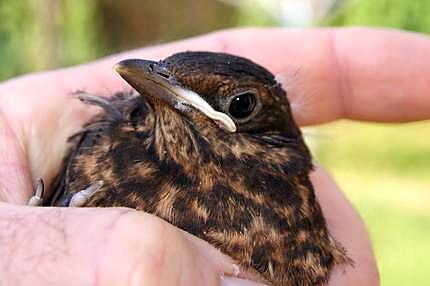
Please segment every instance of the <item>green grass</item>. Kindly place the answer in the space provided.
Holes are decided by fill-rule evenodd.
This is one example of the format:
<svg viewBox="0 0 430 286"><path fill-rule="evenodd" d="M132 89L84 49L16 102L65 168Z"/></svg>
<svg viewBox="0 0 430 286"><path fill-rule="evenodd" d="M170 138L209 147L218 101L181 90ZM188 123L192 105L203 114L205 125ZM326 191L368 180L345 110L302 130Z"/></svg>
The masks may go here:
<svg viewBox="0 0 430 286"><path fill-rule="evenodd" d="M362 216L368 228L374 247L381 275L382 285L428 285L428 278L430 266L430 129L430 121L418 123L401 125L380 125L363 123L340 122L320 127L309 132L316 143L314 149L315 157L332 172L339 183Z"/></svg>

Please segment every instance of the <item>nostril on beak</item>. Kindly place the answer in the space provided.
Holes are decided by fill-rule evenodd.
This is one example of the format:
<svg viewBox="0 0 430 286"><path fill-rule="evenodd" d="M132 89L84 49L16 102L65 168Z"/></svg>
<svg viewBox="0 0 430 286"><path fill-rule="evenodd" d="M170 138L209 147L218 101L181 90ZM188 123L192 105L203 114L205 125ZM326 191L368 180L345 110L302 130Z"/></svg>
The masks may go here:
<svg viewBox="0 0 430 286"><path fill-rule="evenodd" d="M161 70L157 71L157 74L166 79L169 79L170 77L170 73L166 70L162 69L164 70Z"/></svg>
<svg viewBox="0 0 430 286"><path fill-rule="evenodd" d="M166 79L169 79L170 77L170 75L165 73L158 72L159 75Z"/></svg>

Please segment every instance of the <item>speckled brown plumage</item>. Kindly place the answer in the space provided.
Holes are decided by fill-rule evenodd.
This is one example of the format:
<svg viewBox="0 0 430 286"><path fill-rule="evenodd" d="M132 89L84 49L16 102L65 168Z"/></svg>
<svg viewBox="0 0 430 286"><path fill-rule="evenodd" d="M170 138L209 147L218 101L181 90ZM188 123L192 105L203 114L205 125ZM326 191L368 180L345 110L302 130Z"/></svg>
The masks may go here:
<svg viewBox="0 0 430 286"><path fill-rule="evenodd" d="M178 53L160 62L147 62L143 72L162 77L170 84L192 90L198 94L216 110L228 114L236 124L237 132L229 132L202 112L192 107L170 102L157 93L164 92L161 87L147 78L140 80L138 72L121 74L139 93L121 93L112 97L102 113L95 118L78 134L71 138L74 145L65 161L64 168L54 186L54 194L49 204L67 206L71 196L97 181L104 181L101 189L91 197L85 206L92 207L125 206L152 213L207 241L235 259L243 269L256 272L266 281L276 286L287 285L325 285L335 264L351 263L343 249L330 235L309 179L309 173L312 168L311 157L292 116L285 92L268 71L248 60L230 55L202 52ZM251 116L237 119L228 112L233 96L251 92L256 101ZM132 70L137 61L127 61L124 65Z"/></svg>

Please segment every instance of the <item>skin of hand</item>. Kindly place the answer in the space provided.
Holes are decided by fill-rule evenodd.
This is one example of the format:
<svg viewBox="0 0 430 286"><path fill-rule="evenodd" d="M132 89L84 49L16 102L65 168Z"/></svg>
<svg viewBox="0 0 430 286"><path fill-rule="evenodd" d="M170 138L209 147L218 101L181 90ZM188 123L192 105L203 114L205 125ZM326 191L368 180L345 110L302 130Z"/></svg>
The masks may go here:
<svg viewBox="0 0 430 286"><path fill-rule="evenodd" d="M391 30L361 29L327 29L295 30L276 28L272 29L238 29L222 31L182 41L128 52L76 67L19 77L0 84L0 230L0 285L59 285L119 285L256 285L245 280L227 277L238 273L230 260L206 243L153 216L127 209L110 209L38 208L23 206L32 194L32 182L40 176L49 184L61 163L66 147L64 143L97 110L83 105L71 94L78 89L97 94L109 94L127 88L112 70L113 63L125 58L160 59L180 50L207 50L237 54L251 59L263 65L276 74L288 92L296 120L302 125L320 124L343 118L383 122L403 122L430 118L430 39L422 35ZM366 230L359 216L331 178L322 168L317 167L311 176L331 233L347 248L350 257L355 261L355 268L335 269L329 285L379 285L378 271Z"/></svg>

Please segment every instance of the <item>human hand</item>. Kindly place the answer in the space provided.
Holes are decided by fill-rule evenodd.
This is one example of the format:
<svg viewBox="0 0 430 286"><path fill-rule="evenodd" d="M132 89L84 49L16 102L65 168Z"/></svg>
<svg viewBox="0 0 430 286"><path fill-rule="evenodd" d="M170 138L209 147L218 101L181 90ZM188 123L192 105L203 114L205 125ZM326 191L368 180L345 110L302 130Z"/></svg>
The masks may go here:
<svg viewBox="0 0 430 286"><path fill-rule="evenodd" d="M3 83L0 87L0 153L0 199L12 203L25 203L30 195L32 178L42 177L49 183L57 171L66 149L65 142L95 111L83 106L70 95L72 91L79 89L98 94L107 94L126 88L111 70L111 66L120 59L134 57L160 59L176 51L191 49L221 51L245 56L267 67L279 77L286 87L296 119L303 125L316 124L343 118L379 121L399 121L418 120L430 117L429 82L429 58L430 42L428 38L414 34L391 31L351 29L331 30L242 29L222 32L165 45L128 52L78 67L28 76ZM119 230L103 229L100 225L110 225L122 211L118 210L67 209L18 207L2 204L0 221L7 222L22 213L47 214L41 221L30 220L31 215L23 216L22 224L13 231L6 229L4 237L25 231L28 244L37 235L39 243L31 248L43 253L48 246L52 254L60 253L56 264L50 256L40 255L39 272L46 274L48 268L73 269L77 262L87 261L86 267L71 274L89 283L94 276L107 280L122 277L119 273L130 273L132 261L139 257L137 273L144 273L145 285L153 285L150 279L174 277L179 269L190 277L200 277L197 272L212 273L205 276L212 279L200 281L219 283L214 277L222 273L232 274L232 263L208 246L198 249L192 244L183 244L176 250L189 258L202 257L197 267L190 267L182 261L173 259L169 265L152 263L166 251L166 241L180 241L190 236L152 216L128 212ZM329 285L378 285L378 275L370 244L364 227L359 217L327 174L320 167L311 176L331 233L347 248L356 265L352 268L335 270ZM52 226L69 231L68 241L76 242L73 247L61 253L59 241L47 233ZM153 256L135 255L134 251L112 253L122 246L132 245L139 249L157 249ZM96 249L112 262L109 267L95 269L94 265L102 257L91 255L90 249ZM159 240L145 238L144 233L157 233L157 227L168 230L168 235L163 234ZM28 262L28 257L21 255L8 268L18 269ZM114 237L110 245L101 246L97 243L105 234ZM12 244L1 243L0 253ZM64 275L48 281L64 281ZM34 278L34 273L30 272L23 279ZM147 265L155 271L145 271ZM169 255L177 256L171 248ZM67 222L61 217L71 217ZM0 274L7 278L12 274ZM81 225L73 229L70 225ZM366 43L360 42L365 37ZM22 225L28 226L24 231Z"/></svg>

